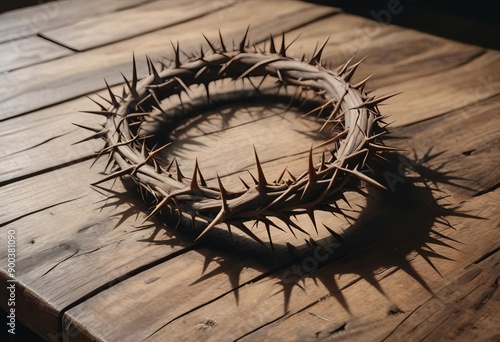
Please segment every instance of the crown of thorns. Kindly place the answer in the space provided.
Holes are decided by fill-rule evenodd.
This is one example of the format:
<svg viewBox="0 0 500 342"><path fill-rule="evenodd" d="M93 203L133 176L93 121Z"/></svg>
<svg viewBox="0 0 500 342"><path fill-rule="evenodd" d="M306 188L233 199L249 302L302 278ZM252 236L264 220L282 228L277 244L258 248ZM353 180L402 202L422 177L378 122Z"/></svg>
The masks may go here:
<svg viewBox="0 0 500 342"><path fill-rule="evenodd" d="M148 56L147 61L150 75L139 81L134 56L131 82L124 76L126 88L121 96L114 94L106 82L110 98L105 105L98 103L100 110L87 112L106 116L106 123L99 129L83 127L95 131L88 139L103 138L106 144L96 157L109 154L107 169L112 169L109 174L94 184L128 175L143 189L154 196L156 204L147 219L167 207L194 220L206 220L207 225L197 239L203 236L217 225L225 224L230 232L234 226L259 243L264 244L247 225L251 222L262 223L265 227L272 247L271 229L281 229L276 223L281 220L295 236L294 230L305 232L291 217L307 213L317 231L314 211L324 211L343 214L336 202L344 198L344 191L358 189L360 180L382 188L384 187L369 176L369 162L394 149L383 144L380 138L388 132L376 105L394 95L373 97L363 90L368 78L356 83L350 82L361 61L351 65L352 58L333 72L322 63L321 56L328 39L312 53L312 57L297 59L288 56L284 33L278 50L271 35L268 48L250 47L247 41L248 28L239 44L227 49L220 34L218 43L212 42L203 35L210 49L206 53L202 46L198 55L187 56L182 62L179 44L173 45L174 57L169 66L162 63L159 72ZM249 185L242 180L243 186L239 191L227 191L218 175L216 187L208 185L197 163L190 178L184 177L174 157L168 165L163 165L158 155L168 144L159 147L150 143L155 136L140 126L156 115L166 115L165 100L191 91L191 87L203 85L209 102L209 84L221 79L247 80L258 90L252 79L274 78L280 86L295 88L302 97L312 93L321 98L322 104L313 111L324 121L321 131L329 126L333 135L320 145L327 148L319 163L315 165L311 148L307 162L308 168L297 177L284 171L274 182L267 179L255 150L257 177L252 177L254 183Z"/></svg>

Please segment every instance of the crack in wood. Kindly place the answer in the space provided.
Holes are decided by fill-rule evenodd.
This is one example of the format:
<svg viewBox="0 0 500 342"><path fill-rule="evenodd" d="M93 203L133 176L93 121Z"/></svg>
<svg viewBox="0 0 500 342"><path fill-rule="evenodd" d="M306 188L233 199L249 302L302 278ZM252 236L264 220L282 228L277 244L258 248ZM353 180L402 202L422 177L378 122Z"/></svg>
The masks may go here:
<svg viewBox="0 0 500 342"><path fill-rule="evenodd" d="M498 288L500 279L500 277L497 277L491 288L482 298L474 307L474 308L476 311L481 309L491 298L495 292Z"/></svg>
<svg viewBox="0 0 500 342"><path fill-rule="evenodd" d="M6 226L17 221L21 219L40 212L56 207L60 205L72 202L82 198L86 196L86 195L67 200L50 205L37 210L32 211L19 216L13 219L0 223L0 227Z"/></svg>
<svg viewBox="0 0 500 342"><path fill-rule="evenodd" d="M64 336L63 320L65 315L67 311L81 304L91 298L111 288L116 285L149 269L160 264L165 262L178 256L197 249L202 245L199 243L184 248L180 250L146 264L111 280L104 284L96 288L85 295L74 301L70 304L61 309L58 315L57 321L58 331L58 336L60 336L62 341L62 336Z"/></svg>
<svg viewBox="0 0 500 342"><path fill-rule="evenodd" d="M19 176L5 181L1 181L0 183L0 187L27 179L36 176L40 175L60 169L74 165L88 160L93 158L95 157L91 155L89 156L85 156L68 162L53 166L46 168L24 175Z"/></svg>

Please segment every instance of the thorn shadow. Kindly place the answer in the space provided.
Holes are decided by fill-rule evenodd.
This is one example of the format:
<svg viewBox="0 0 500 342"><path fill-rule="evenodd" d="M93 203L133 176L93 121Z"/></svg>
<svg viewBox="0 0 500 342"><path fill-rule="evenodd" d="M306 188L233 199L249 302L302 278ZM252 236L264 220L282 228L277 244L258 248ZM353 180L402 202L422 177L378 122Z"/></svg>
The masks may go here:
<svg viewBox="0 0 500 342"><path fill-rule="evenodd" d="M464 187L454 181L461 180L448 170L446 162L433 168L427 165L444 152L433 153L431 148L419 159L415 154L412 160L400 154L387 155L388 164L372 166L380 177L376 180L385 185L389 180L383 176L389 173L395 175L397 182L387 187L394 191L381 191L368 187L368 197L357 218L341 235L333 231L331 236L317 240L301 241L295 246L290 243L274 244L274 254L250 238L236 234L230 235L225 228L216 228L200 242L192 242L207 225L201 222L194 222L194 229L190 228L191 222L189 218L164 215L153 219L153 224L140 226L136 229L154 229L150 237L142 242L191 248L196 245L196 253L202 254L205 259L201 276L193 281L191 285L210 281L215 275L226 274L232 290L227 293L233 295L238 305L240 296L239 290L243 285L266 278L274 280L278 286L275 295L282 294L285 315L290 311L290 300L294 289L305 291L307 278L317 285L321 283L346 311L351 312L343 290L362 279L366 280L383 296L389 299L390 293L386 293L380 284L379 274L385 277L396 270L404 271L432 295L434 291L424 278L413 267L410 259L420 256L440 275L432 260L437 259L452 260L442 253L435 251L433 245L449 249L457 249L460 242L447 237L445 232L452 227L446 218L454 216L481 219L477 216L463 211L460 207L446 204L445 199L436 196L441 184ZM122 216L117 225L145 209L138 197L133 206L117 214ZM183 130L196 126L205 117L197 117L201 107L193 106L197 109L190 114L183 113L181 117L191 117L190 121L184 122ZM131 195L123 197L116 191L113 201L103 204L107 206L118 206L131 203ZM155 131L156 136L168 139L173 126L167 119L161 122L161 130ZM241 274L245 268L254 268L261 275L245 283L240 283ZM230 120L238 111L234 109L225 112L221 124L221 131L227 128ZM208 104L206 110L233 104L234 99L226 99ZM281 101L290 102L289 96L269 95L269 100L274 104ZM338 280L342 275L355 274L355 279L342 286ZM242 101L240 92L235 92L234 97L239 101L236 107L253 104L252 100ZM185 147L194 143L188 138L179 143ZM151 195L144 194L147 203L155 202ZM206 271L212 262L218 265L210 271ZM155 142L161 145L170 141L161 139ZM162 230L166 236L157 238ZM260 93L259 106L264 102ZM311 109L316 108L317 103L311 103Z"/></svg>
<svg viewBox="0 0 500 342"><path fill-rule="evenodd" d="M446 236L446 230L453 228L446 217L484 218L462 211L460 207L445 203L443 197L434 197L437 190L429 185L449 184L454 177L440 167L433 170L424 165L439 155L429 151L421 159L411 160L401 155L393 154L388 165L383 166L385 171L400 172L401 159L414 166L413 170L418 176L403 176L393 192L368 188L367 201L355 222L340 235L336 233L329 237L297 246L290 244L274 244L274 254L251 239L235 234L231 237L224 228L218 229L201 241L196 251L204 256L205 260L201 276L190 285L208 281L217 274L227 274L235 301L239 303L239 288L248 283L240 283L241 272L246 268L253 268L261 274L254 282L264 278L274 279L279 288L275 294L282 293L284 313L290 313L289 303L294 289L305 291L306 279L311 279L317 286L320 282L346 311L351 312L343 290L362 279L368 282L390 301L390 293L386 293L380 284L380 280L399 270L404 271L432 295L433 289L412 265L411 261L419 256L440 275L439 269L433 263L434 259L454 260L437 251L432 246L458 250L461 242ZM161 244L175 244L178 238L188 245L207 224L197 222L194 231L182 223L176 231L170 228L175 225L170 218L164 217L167 227L158 223L150 242ZM356 274L355 279L341 286L336 279L349 274ZM155 240L155 236L161 229L165 229L169 238L165 240ZM209 265L214 262L218 264L216 268L206 272ZM187 223L189 219L183 218Z"/></svg>

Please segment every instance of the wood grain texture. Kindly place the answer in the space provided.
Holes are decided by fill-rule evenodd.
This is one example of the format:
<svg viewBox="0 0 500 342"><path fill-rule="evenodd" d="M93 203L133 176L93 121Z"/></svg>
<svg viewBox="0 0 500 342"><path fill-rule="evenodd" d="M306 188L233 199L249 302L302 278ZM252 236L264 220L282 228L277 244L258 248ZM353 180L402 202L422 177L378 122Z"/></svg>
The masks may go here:
<svg viewBox="0 0 500 342"><path fill-rule="evenodd" d="M289 49L290 54L299 57L304 54L309 57L317 44L321 44L328 37L329 39L322 56L325 63L330 64L335 68L353 56L353 62L366 57L355 74L360 80L372 75L367 85L368 89L377 89L389 85L394 86L403 82L442 72L470 62L485 52L483 48L459 43L421 32L397 26L381 24L377 22L345 13L309 23L306 28L300 28L287 33L290 41L298 36L296 43L292 44Z"/></svg>
<svg viewBox="0 0 500 342"><path fill-rule="evenodd" d="M496 51L491 51L450 41L411 30L385 25L345 14L341 14L310 25L312 31L306 30L300 37L296 45L292 45L290 51L298 56L313 50L320 37L331 36L324 53L325 61L331 61L334 67L356 54L355 61L367 55L367 58L360 66L356 76L361 80L373 74L367 85L368 89L375 89L374 94L402 93L388 101L382 108L384 115L389 115L393 127L406 125L421 121L465 107L465 111L471 111L477 103L500 93L500 54ZM291 38L299 35L301 29L290 32Z"/></svg>
<svg viewBox="0 0 500 342"><path fill-rule="evenodd" d="M75 145L73 144L88 137L92 132L73 125L74 123L97 128L103 122L102 118L95 115L87 115L80 111L85 109L92 110L95 106L88 98L82 97L65 103L40 110L32 115L17 117L2 123L2 130L0 134L0 141L4 142L4 146L0 152L0 161L2 165L0 172L0 184L7 184L29 176L55 169L89 158L102 147L102 142L94 140ZM107 90L97 94L107 96ZM121 91L117 87L113 91Z"/></svg>
<svg viewBox="0 0 500 342"><path fill-rule="evenodd" d="M400 208L401 198L369 204L367 217L352 226L337 221L326 224L345 234L352 244L338 256L337 260L313 271L297 284L293 281L295 269L283 267L264 278L238 288L237 293L229 292L216 300L207 302L202 306L195 300L191 306L177 306L166 300L163 311L170 314L157 318L158 298L166 297L165 287L168 282L170 297L196 297L200 291L197 280L202 279L205 289L218 288L240 274L241 264L221 264L218 271L195 272L205 267L206 259L200 258L196 267L193 256L189 259L190 271L183 271L176 286L177 277L167 277L173 268L186 269L175 265L180 259L176 258L127 280L68 311L66 324L94 328L91 332L80 331L83 340L94 335L107 339L121 339L128 335L162 341L166 338L186 339L231 340L244 336L249 340L275 339L282 340L304 340L333 335L337 338L363 336L380 325L380 340L390 334L404 319L409 311L417 309L422 302L432 301L430 291L440 294L457 285L453 277L469 277L467 266L496 248L499 236L496 227L500 218L495 208L498 204L498 190L475 197L471 196L494 185L498 177L488 175L485 167L468 167L472 164L488 162L492 154L498 154L498 148L484 146L484 141L495 141L499 138L492 114L498 110L499 102L496 98L481 102L481 106L466 119L457 120L458 111L439 118L398 129L396 133L413 136L411 140L398 141L398 146L416 150L417 156L438 154L438 158L422 163L435 170L443 160L450 161L441 172L454 170L461 165L459 186L450 186L437 172L429 176L428 183L436 182L444 194L434 193L436 197L451 195L447 201L452 208L467 199L457 212L443 210L448 206L429 208L430 190L408 181L396 186L409 186L409 203ZM147 326L142 333L131 327L109 329L104 316L113 322L130 311L139 295L141 316L155 317L152 326ZM400 231L406 231L415 249L428 241L436 253L431 265L414 251L405 249L399 254L390 243L407 245L400 235ZM416 144L427 135L437 137L437 130L444 131L454 130L464 145L448 139L427 140L425 144ZM433 221L439 212L457 230L453 230ZM484 271L490 285L494 271L485 266ZM406 314L387 314L393 304ZM474 149L474 161L462 151L464 147ZM368 233L371 229L384 235L373 240ZM248 269L257 268L253 260L246 260ZM423 194L427 199L421 202L412 197ZM205 149L204 156L219 152L214 147L211 152ZM130 298L125 305L116 298ZM434 224L436 230L442 237L430 232ZM97 318L88 315L89 311L99 313ZM351 205L365 205L355 199ZM228 260L228 255L222 254L220 260ZM461 213L473 215L467 218L460 217ZM205 122L202 132L209 133ZM415 271L407 267L407 258ZM157 278L156 282L150 283L145 280ZM207 135L200 135L197 139L202 141ZM474 189L463 189L468 185L473 185ZM244 285L243 280L232 286ZM195 284L187 288L180 284ZM308 224L304 222L303 227L309 230ZM364 239L357 234L368 234ZM398 289L404 283L404 292ZM477 131L483 132L475 139ZM377 228L382 224L386 229Z"/></svg>
<svg viewBox="0 0 500 342"><path fill-rule="evenodd" d="M239 3L233 7L232 20L221 23L219 13L213 13L194 21L177 25L107 46L76 54L51 62L42 63L29 68L25 68L0 76L0 88L5 87L6 91L0 94L0 120L8 118L92 92L102 88L104 77L112 84L124 82L119 73L131 70L132 51L141 51L142 55L147 54L156 59L162 56L171 57L171 41L180 41L182 50L188 53L197 50L204 41L202 33L214 41L218 35L217 30L221 29L229 45L232 39L240 39L250 22L252 23L252 39L256 42L266 39L270 33L277 34L298 27L322 17L338 12L337 9L295 1L287 2L287 6L283 6L281 0L261 1L258 5L255 1ZM144 60L139 66L139 76L147 75L147 66ZM247 15L257 6L261 14L253 17ZM277 24L273 20L277 15L281 18Z"/></svg>
<svg viewBox="0 0 500 342"><path fill-rule="evenodd" d="M104 162L97 165L95 169L90 169L91 160L15 183L16 190L10 185L2 187L2 229L15 229L17 247L21 252L17 258L17 279L20 288L25 287L31 289L25 294L36 293L30 300L32 305L18 312L18 317L41 336L58 331L58 314L66 307L100 287L112 286L119 277L183 249L182 237L170 246L148 243L151 231L137 229L145 216L138 208L148 209L144 206L133 208L116 200L106 203L106 192L99 193L90 187L89 183L102 177L99 172L104 166ZM15 203L26 203L27 207L21 211ZM6 260L6 248L1 253L0 259ZM0 297L5 304L5 291L1 290ZM123 187L115 186L114 190L124 191ZM126 196L123 200L127 202L134 199ZM22 297L24 292L19 292L17 296ZM1 278L6 279L5 272ZM39 320L41 314L45 319Z"/></svg>
<svg viewBox="0 0 500 342"><path fill-rule="evenodd" d="M76 0L64 1L56 0L58 1L45 2L41 1L39 5L20 9L0 14L0 42L8 41L38 34L41 31L81 20L85 18L102 15L122 9L132 7L151 0L116 0L102 1L96 0L80 1Z"/></svg>
<svg viewBox="0 0 500 342"><path fill-rule="evenodd" d="M422 78L426 80L423 88L434 89L435 93L450 92L448 88L436 83L433 79L425 78L430 74L444 82L455 79L460 83L463 76L459 71L450 76L449 71L456 67L467 65L470 74L481 75L469 85L472 90L479 88L479 94L484 94L482 80L492 77L482 63L475 63L474 57L483 53L483 49L451 42L419 32L388 26L358 53L358 57L367 54L369 58L361 64L355 80L361 80L374 71L372 79L368 83L368 90L391 84L394 89L403 82L405 88L412 80ZM77 129L70 123L74 122L97 127L98 118L76 113L80 110L92 110L98 108L85 98L79 98L17 118L13 122L5 124L7 134L0 135L0 142L9 140L8 148L4 149L3 170L0 174L0 183L7 182L47 168L83 158L87 158L97 149L96 144L69 145L84 138L85 131ZM339 65L346 60L342 46L352 41L351 31L370 24L368 20L344 14L339 14L309 24L306 30L301 29L293 30L289 35L290 39L304 32L290 48L290 54L298 56L305 54L310 55L318 41L335 31L324 51L325 60L334 65ZM395 127L421 120L421 117L408 111L403 100L398 102L400 95L391 100L389 108L394 115L390 119ZM57 132L66 134L62 139L48 141L40 145L42 142L55 136L48 128L52 125L62 128ZM460 115L472 110L474 105L484 97L472 98L469 93L469 101L461 103L467 107ZM441 115L444 109L432 108L424 115L428 117ZM462 104L453 100L442 104L448 106L444 111L449 111ZM424 46L416 54L402 53L414 45ZM496 94L499 89L493 81L484 89ZM11 128L22 127L22 134L10 135ZM29 161L23 168L17 167L22 159ZM393 64L388 64L385 59L388 54ZM387 44L396 39L398 44ZM41 127L34 122L44 122ZM379 50L387 51L383 56ZM400 44L405 44L406 48L402 49ZM38 117L31 120L32 114ZM269 44L269 40L260 45ZM125 68L130 68L128 61ZM106 91L99 94L106 96ZM101 88L104 83L99 81Z"/></svg>
<svg viewBox="0 0 500 342"><path fill-rule="evenodd" d="M0 15L0 40L23 38L2 44L19 44L34 65L13 65L18 69L0 76L1 125L0 138L0 230L15 230L17 247L17 318L49 341L61 336L70 341L107 340L142 340L351 340L498 340L498 308L499 174L495 162L499 154L499 52L461 44L402 28L383 25L347 14L335 14L339 10L295 1L246 1L208 15L153 32L115 30L88 46L109 45L56 58L58 50L31 34L50 31L87 45L74 28L84 29L91 38L90 22L103 31L111 19L139 22L126 7L139 5L143 14L161 1L56 2ZM113 84L121 83L120 72L130 75L132 50L136 52L141 76L148 70L140 53L169 57L170 38L188 52L199 48L202 32L215 42L219 26L227 40L240 37L251 21L251 41L264 42L270 33L290 32L289 41L302 32L301 37L290 47L289 54L309 56L317 42L331 35L323 59L339 65L357 51L356 59L369 55L358 71L357 80L375 72L369 87L382 93L405 90L380 110L390 114L395 138L386 143L407 149L380 172L381 180L393 184L385 194L369 190L372 197L366 199L356 194L346 194L351 207L343 202L339 205L357 220L318 215L319 236L308 218L299 218L299 224L312 235L298 234L296 240L288 231L272 233L277 251L273 254L236 232L232 241L225 227L194 243L195 232L187 224L175 231L176 218L141 223L150 209L132 185L121 181L104 183L113 190L90 187L90 183L101 179L106 160L100 160L90 169L92 153L102 145L98 140L70 146L88 134L71 122L94 126L102 119L77 112L96 108L84 95L102 89L104 76ZM227 108L214 111L206 120L195 120L174 133L181 139L168 151L179 156L183 172L189 177L195 157L211 182L218 171L228 187L240 187L238 175L250 183L250 175L234 170L256 169L250 151L255 144L267 176L276 178L286 164L294 174L306 168L306 151L318 136L313 134L317 123L260 103L245 104L248 108L232 114ZM4 266L0 268L0 303L5 309L7 275ZM323 223L344 237L333 239ZM0 264L6 265L6 249L0 249ZM267 241L262 225L253 231ZM154 19L147 30L157 30L160 21ZM8 56L7 62L23 63L21 59ZM41 22L41 7L48 19Z"/></svg>
<svg viewBox="0 0 500 342"><path fill-rule="evenodd" d="M72 53L72 51L42 38L35 36L34 36L7 42L0 43L0 72L4 72L61 57L66 56Z"/></svg>
<svg viewBox="0 0 500 342"><path fill-rule="evenodd" d="M394 141L394 145L401 145L408 149L407 156L416 162L413 166L406 165L410 169L417 170L426 163L436 172L428 172L428 177L436 177L442 181L441 188L458 200L462 201L481 194L497 187L500 179L500 171L496 168L492 168L494 159L500 154L500 135L498 129L500 122L500 117L496 114L500 109L500 96L497 95L474 104L474 106L458 109L444 115L411 125L394 129L394 135L402 137L411 137L410 139L401 141Z"/></svg>
<svg viewBox="0 0 500 342"><path fill-rule="evenodd" d="M230 7L239 0L230 0L218 2L190 0L192 1L157 0L129 9L98 17L94 17L79 21L75 23L42 32L42 36L75 50L82 51L133 37L200 17L209 13L214 12L219 15L221 20L231 12ZM100 32L96 37L95 32Z"/></svg>
<svg viewBox="0 0 500 342"><path fill-rule="evenodd" d="M495 305L498 295L495 290L495 283L498 278L498 262L500 257L497 252L483 260L477 262L468 258L465 262L449 261L437 266L444 278L434 277L433 285L434 295L428 294L418 283L402 270L392 273L385 271L377 275L377 284L386 292L385 296L365 280L361 280L343 289L344 296L349 299L350 315L341 307L334 295L296 312L291 313L277 323L266 326L247 336L243 341L262 340L312 340L316 338L322 341L348 341L352 340L395 341L437 340L444 337L450 340L467 340L469 334L483 340L494 340L498 330L493 324L497 319L491 312ZM418 272L427 279L436 271L422 270ZM488 330L478 331L481 327L481 321ZM417 265L418 257L411 262ZM464 254L457 254L462 259ZM450 256L448 250L445 256ZM492 318L484 320L485 316Z"/></svg>
<svg viewBox="0 0 500 342"><path fill-rule="evenodd" d="M476 104L482 100L498 95L500 91L500 54L496 51L489 51L466 64L439 74L427 76L417 80L404 82L395 86L391 85L377 90L377 94L403 91L400 95L389 103L396 106L387 107L384 113L389 115L401 125L426 120L432 117L437 113L445 114L453 110L466 107L465 111L473 111ZM406 108L403 113L400 109L402 106Z"/></svg>
<svg viewBox="0 0 500 342"><path fill-rule="evenodd" d="M155 229L139 229L147 213L147 205L142 205L137 193L129 193L118 183L113 186L113 192L121 193L120 198L106 200L107 191L92 188L89 184L101 178L105 160L101 160L90 170L91 160L64 167L60 166L55 170L2 186L2 207L5 211L0 215L1 225L8 229L16 230L16 240L19 248L24 251L17 260L19 271L18 283L37 293L37 306L49 312L43 321L38 321L36 316L27 317L25 323L41 334L45 335L57 329L57 313L72 305L96 290L101 291L108 286L113 286L120 277L149 268L153 263L165 261L177 254L187 252L193 245L194 232L188 227L184 236L170 230L154 241L149 240ZM279 154L280 150L271 150L265 154L270 162L263 160L263 167L272 174L277 174L281 171L282 165L288 158ZM284 241L289 239L289 233L274 236L274 242L286 250ZM299 131L292 133L304 139L305 152L314 138ZM259 120L255 114L246 118L264 125L270 124L267 120ZM241 245L250 250L258 247L244 239ZM326 224L333 225L334 219L331 215L323 219ZM237 128L243 126L236 116L231 122ZM212 120L213 127L221 130L220 121ZM310 127L306 119L303 132L308 134ZM226 231L222 233L225 242L231 243ZM271 112L268 119L277 120L275 112ZM5 260L7 253L1 252L0 260ZM272 140L267 140L263 148L268 148ZM294 156L294 160L300 157L305 161L306 153L301 156ZM264 238L266 233L259 229L259 235ZM161 233L162 224L156 224L158 228ZM203 253L211 252L207 247ZM139 206L132 207L129 202ZM89 276L80 277L81 273Z"/></svg>

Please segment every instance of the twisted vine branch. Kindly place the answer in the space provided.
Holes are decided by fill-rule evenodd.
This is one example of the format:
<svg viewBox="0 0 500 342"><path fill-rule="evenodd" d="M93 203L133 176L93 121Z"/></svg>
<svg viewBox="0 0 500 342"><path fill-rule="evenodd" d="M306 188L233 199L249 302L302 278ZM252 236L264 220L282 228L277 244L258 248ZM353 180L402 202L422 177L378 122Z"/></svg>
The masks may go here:
<svg viewBox="0 0 500 342"><path fill-rule="evenodd" d="M198 237L202 237L218 224L226 224L230 232L232 225L260 243L265 244L244 224L251 221L261 222L265 225L272 248L271 227L280 229L272 218L283 221L294 235L294 229L305 232L291 217L300 214L308 214L316 228L315 210L342 213L336 204L339 199L345 199L343 191L357 189L359 179L379 187L383 186L365 174L367 163L382 152L395 149L383 145L380 137L386 133L377 105L392 95L375 98L368 96L364 89L367 79L355 84L350 82L361 61L351 65L351 59L334 71L327 69L320 60L327 41L313 54L309 61L304 58L300 60L287 56L284 34L281 49L277 50L272 35L268 51L251 50L247 44L248 29L239 45L229 50L225 46L221 36L218 47L205 37L210 49L206 54L202 47L199 56L193 56L182 62L179 45L173 46L175 58L168 67L163 64L159 72L148 57L149 76L139 81L134 57L132 80L124 78L127 89L121 97L113 93L107 84L110 98L108 108L99 103L101 110L88 113L103 115L108 119L102 129L91 129L96 133L88 138L103 138L106 143L97 158L109 153L109 164L116 166L116 170L94 184L125 175L132 177L139 186L155 196L157 203L148 218L168 207L193 218L205 220L208 224ZM246 80L268 77L275 79L280 85L297 87L301 94L312 91L322 98L323 103L316 111L325 118L321 131L329 126L339 128L337 133L319 146L328 146L328 157L324 153L320 163L313 164L312 147L308 159L308 169L299 176L285 179L285 169L277 181L267 181L256 151L255 155L257 174L252 185L245 184L240 191L227 191L219 177L217 186L208 186L196 161L191 179L183 176L175 159L168 166L162 165L157 155L169 145L150 147L151 134L142 127L148 117L173 115L163 110L164 101L173 96L188 93L193 86L202 85L206 88L207 98L210 102L209 84L221 79Z"/></svg>

